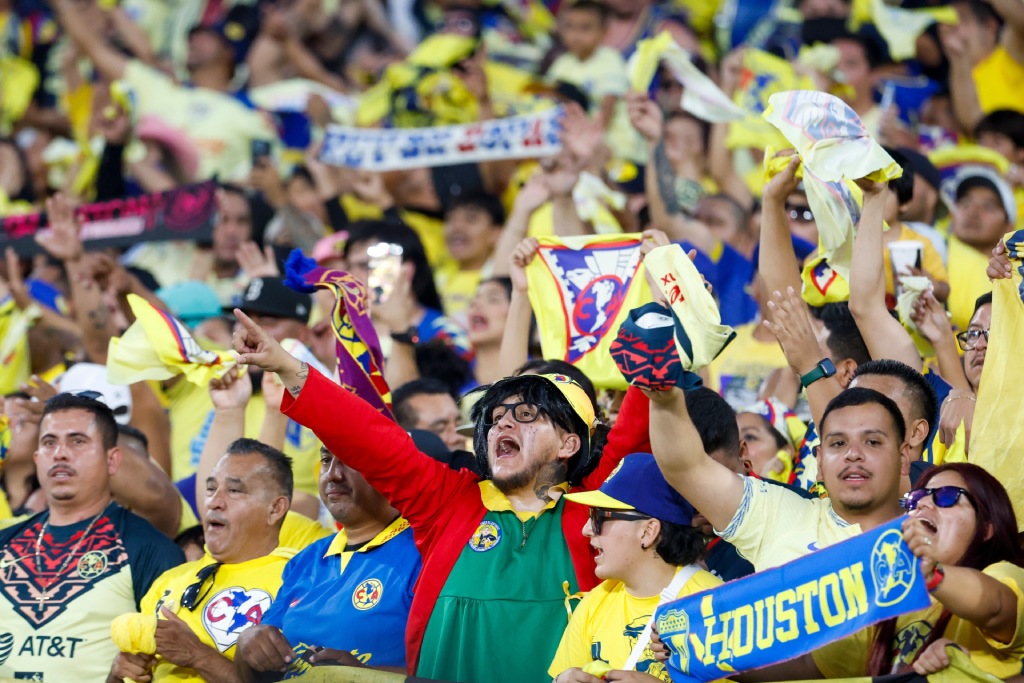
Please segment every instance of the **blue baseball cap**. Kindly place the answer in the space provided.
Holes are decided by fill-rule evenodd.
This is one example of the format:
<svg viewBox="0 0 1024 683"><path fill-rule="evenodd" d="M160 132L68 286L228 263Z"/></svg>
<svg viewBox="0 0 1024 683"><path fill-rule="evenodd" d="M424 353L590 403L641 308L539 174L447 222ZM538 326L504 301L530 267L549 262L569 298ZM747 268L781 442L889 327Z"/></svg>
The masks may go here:
<svg viewBox="0 0 1024 683"><path fill-rule="evenodd" d="M599 490L567 494L566 499L589 507L614 510L633 510L659 520L689 527L697 512L692 505L667 483L659 468L653 455L649 453L634 453L625 457L604 483Z"/></svg>
<svg viewBox="0 0 1024 683"><path fill-rule="evenodd" d="M177 283L157 290L156 294L168 307L173 316L177 318L188 327L192 328L211 318L219 317L224 315L220 301L215 291L208 284L198 281L190 280Z"/></svg>

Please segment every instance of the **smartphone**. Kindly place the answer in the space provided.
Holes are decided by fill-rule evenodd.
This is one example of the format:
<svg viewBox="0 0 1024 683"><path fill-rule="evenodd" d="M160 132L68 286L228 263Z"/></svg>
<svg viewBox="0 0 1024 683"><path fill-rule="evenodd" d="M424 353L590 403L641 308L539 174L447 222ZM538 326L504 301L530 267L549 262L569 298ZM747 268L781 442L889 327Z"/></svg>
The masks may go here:
<svg viewBox="0 0 1024 683"><path fill-rule="evenodd" d="M271 155L271 144L268 140L258 139L251 140L251 158L253 166L257 166L262 160L269 159Z"/></svg>
<svg viewBox="0 0 1024 683"><path fill-rule="evenodd" d="M402 263L403 247L393 243L381 242L368 248L367 253L369 260L368 267L369 271L367 285L373 304L380 304L386 301L390 295L399 276Z"/></svg>

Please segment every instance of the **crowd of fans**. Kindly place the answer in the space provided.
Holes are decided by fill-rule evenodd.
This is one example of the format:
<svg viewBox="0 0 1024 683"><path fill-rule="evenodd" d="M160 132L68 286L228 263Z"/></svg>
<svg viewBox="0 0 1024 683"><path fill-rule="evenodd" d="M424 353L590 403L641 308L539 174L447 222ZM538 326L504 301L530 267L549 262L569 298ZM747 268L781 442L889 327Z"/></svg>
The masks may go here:
<svg viewBox="0 0 1024 683"><path fill-rule="evenodd" d="M7 247L0 269L0 394L0 678L45 681L260 681L299 677L317 665L367 667L449 682L669 680L664 647L646 625L665 594L680 598L780 565L899 518L933 605L739 680L785 680L941 672L957 646L984 672L1003 680L1024 680L1024 558L1018 533L1024 488L971 457L1001 423L974 418L984 376L995 387L988 404L1015 405L1013 378L984 373L994 314L993 281L1018 277L1015 232L1024 220L1024 6L1019 0L219 0L0 0L0 219L46 212L34 251ZM543 357L536 310L563 304L537 297L526 276L544 238L639 234L643 256L660 246L682 244L736 335L715 360L675 387L600 387L567 359ZM774 81L839 97L903 171L894 181L852 177L860 199L846 282L819 259L819 224L800 166L758 118ZM376 171L325 164L320 155L330 126L423 128L534 114L561 106L560 152L540 159L449 160L437 167ZM213 180L217 204L210 240L142 241L125 248L94 248L75 211L81 205L172 190ZM181 375L120 385L107 378L111 342L137 321L135 298L178 319L203 349L234 352L238 364L202 386ZM347 389L338 364L334 293L296 290L286 265L292 251L357 280L382 351L393 419ZM633 75L644 41L665 34L749 118L708 122L686 108L678 73L664 65L639 89ZM884 9L937 13L923 31L900 32ZM647 299L665 299L652 281Z"/></svg>

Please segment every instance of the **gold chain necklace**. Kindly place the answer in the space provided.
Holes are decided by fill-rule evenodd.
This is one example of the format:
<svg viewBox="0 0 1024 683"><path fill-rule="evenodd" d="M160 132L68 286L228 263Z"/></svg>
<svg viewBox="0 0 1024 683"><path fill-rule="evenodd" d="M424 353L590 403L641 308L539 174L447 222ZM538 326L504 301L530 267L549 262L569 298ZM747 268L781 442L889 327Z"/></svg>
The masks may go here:
<svg viewBox="0 0 1024 683"><path fill-rule="evenodd" d="M65 571L93 527L103 514L102 510L89 523L53 578L43 587L39 595L35 598L37 602L36 610L40 613L44 610L46 601L49 597L49 591ZM48 518L41 528L35 543L35 566L37 574L41 574L41 550L42 540L48 527Z"/></svg>

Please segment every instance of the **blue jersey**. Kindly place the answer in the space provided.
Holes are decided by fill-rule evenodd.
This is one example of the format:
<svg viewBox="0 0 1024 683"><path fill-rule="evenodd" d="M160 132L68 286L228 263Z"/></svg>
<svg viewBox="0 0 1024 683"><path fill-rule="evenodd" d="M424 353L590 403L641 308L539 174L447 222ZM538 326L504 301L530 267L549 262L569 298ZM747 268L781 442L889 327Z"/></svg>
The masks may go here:
<svg viewBox="0 0 1024 683"><path fill-rule="evenodd" d="M288 562L282 574L282 585L272 606L260 622L280 628L297 655L285 678L295 677L310 667L302 657L309 649L323 647L352 652L361 662L370 666L406 666L405 640L404 636L415 583L421 570L421 557L414 543L412 530L404 519L399 518L369 542L357 550L346 550L347 538L344 531L310 545Z"/></svg>
<svg viewBox="0 0 1024 683"><path fill-rule="evenodd" d="M714 295L718 300L722 324L734 326L748 323L754 320L758 313L757 303L748 292L749 286L753 279L755 269L753 262L727 244L719 243L716 253L710 255L698 250L694 264L711 286ZM685 251L695 248L688 242L680 242Z"/></svg>

